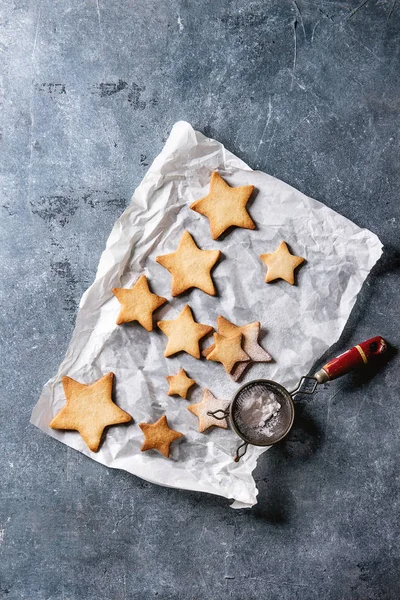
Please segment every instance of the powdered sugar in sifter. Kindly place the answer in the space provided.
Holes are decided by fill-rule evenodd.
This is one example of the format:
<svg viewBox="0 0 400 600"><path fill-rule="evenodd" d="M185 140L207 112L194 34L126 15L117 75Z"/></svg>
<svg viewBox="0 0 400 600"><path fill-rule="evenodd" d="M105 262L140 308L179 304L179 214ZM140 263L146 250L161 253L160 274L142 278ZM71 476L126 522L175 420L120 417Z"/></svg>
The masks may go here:
<svg viewBox="0 0 400 600"><path fill-rule="evenodd" d="M361 366L369 363L370 359L380 356L386 352L387 345L383 337L377 336L359 344L330 361L312 376L303 376L295 389L290 392L276 382L264 379L257 379L243 385L236 393L227 411L220 410L207 413L219 420L229 418L234 431L245 441L237 448L235 459L237 463L246 452L249 444L259 446L270 446L282 440L289 432L293 424L295 411L293 400L297 393L306 394L313 394L318 385L340 377Z"/></svg>

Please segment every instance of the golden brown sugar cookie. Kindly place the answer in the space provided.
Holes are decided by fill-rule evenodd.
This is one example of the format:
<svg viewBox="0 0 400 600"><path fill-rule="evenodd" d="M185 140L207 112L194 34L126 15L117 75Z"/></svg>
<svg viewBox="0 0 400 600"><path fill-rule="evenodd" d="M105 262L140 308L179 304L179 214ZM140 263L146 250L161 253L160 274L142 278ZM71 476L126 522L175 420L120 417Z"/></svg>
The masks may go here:
<svg viewBox="0 0 400 600"><path fill-rule="evenodd" d="M199 425L199 432L203 432L213 426L225 429L227 429L228 425L226 419L218 420L207 412L216 412L217 410L221 410L225 411L229 405L229 400L218 400L208 389L204 389L203 397L200 403L190 405L187 408L191 413L198 417Z"/></svg>
<svg viewBox="0 0 400 600"><path fill-rule="evenodd" d="M133 321L137 321L148 331L152 331L153 327L153 322L152 315L155 310L167 302L165 298L152 293L149 288L147 279L145 275L141 275L132 288L128 289L124 288L113 288L112 291L122 305L116 323L120 324Z"/></svg>
<svg viewBox="0 0 400 600"><path fill-rule="evenodd" d="M103 432L107 426L130 422L133 417L117 406L112 400L112 390L114 374L111 372L91 384L83 384L65 375L61 380L66 398L66 404L52 420L49 425L54 429L78 431L91 451L97 452Z"/></svg>
<svg viewBox="0 0 400 600"><path fill-rule="evenodd" d="M157 323L158 326L168 338L168 343L163 356L168 357L181 351L185 351L195 358L199 359L200 355L199 340L208 333L213 330L213 326L197 323L194 319L189 305L186 305L177 318L173 320L164 320Z"/></svg>
<svg viewBox="0 0 400 600"><path fill-rule="evenodd" d="M176 251L168 254L162 255L156 257L156 262L165 267L172 275L172 296L174 297L191 288L197 288L210 295L216 295L215 288L211 276L211 271L220 256L220 250L201 250L196 244L189 232L185 231L183 234Z"/></svg>
<svg viewBox="0 0 400 600"><path fill-rule="evenodd" d="M184 399L188 398L187 397L188 391L196 382L192 379L188 377L184 369L182 367L177 374L173 376L165 376L169 384L168 396L178 395Z"/></svg>
<svg viewBox="0 0 400 600"><path fill-rule="evenodd" d="M254 185L249 185L231 188L217 172L213 172L211 177L209 194L191 204L190 208L195 211L207 217L210 223L211 236L215 240L225 231L232 226L236 226L248 229L255 229L255 225L246 209L246 205L252 194L254 189Z"/></svg>
<svg viewBox="0 0 400 600"><path fill-rule="evenodd" d="M227 373L230 374L237 363L247 361L247 363L250 359L246 352L242 349L242 342L243 336L240 332L230 337L224 336L218 333L214 333L214 349L208 354L207 359L208 360L216 361L222 363Z"/></svg>
<svg viewBox="0 0 400 600"><path fill-rule="evenodd" d="M153 449L156 450L168 458L170 453L170 446L172 442L182 437L183 434L170 428L168 425L167 417L164 415L153 424L143 422L139 424L139 426L145 435L145 439L141 448L142 452Z"/></svg>
<svg viewBox="0 0 400 600"><path fill-rule="evenodd" d="M285 241L282 241L274 252L260 255L261 260L264 262L268 269L265 280L268 283L277 279L282 279L292 285L294 284L294 270L306 260L302 257L292 255L289 250Z"/></svg>
<svg viewBox="0 0 400 600"><path fill-rule="evenodd" d="M252 362L269 362L273 359L268 352L262 348L258 341L260 329L260 322L253 322L242 326L238 326L221 316L217 317L218 333L228 337L232 336L238 333L242 333L243 337L242 344L243 349L250 358ZM248 360L237 363L230 374L230 376L234 381L238 381L244 371L250 364ZM206 358L214 348L214 344L206 348L202 353Z"/></svg>

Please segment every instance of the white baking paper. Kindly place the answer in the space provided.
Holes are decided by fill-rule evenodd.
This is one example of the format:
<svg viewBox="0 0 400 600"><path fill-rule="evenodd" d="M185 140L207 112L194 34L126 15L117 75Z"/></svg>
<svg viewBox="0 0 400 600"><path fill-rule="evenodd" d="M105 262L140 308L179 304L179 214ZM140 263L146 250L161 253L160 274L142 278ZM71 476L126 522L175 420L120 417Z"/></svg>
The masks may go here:
<svg viewBox="0 0 400 600"><path fill-rule="evenodd" d="M215 326L217 316L222 315L238 325L260 320L262 328L261 342L274 358L274 362L256 364L246 371L244 381L260 377L276 380L291 389L322 354L339 338L365 278L381 254L382 246L377 236L272 176L253 170L217 141L205 137L185 122L178 122L174 126L162 152L154 161L135 193L129 206L115 224L101 257L95 281L82 297L72 340L57 375L46 384L30 421L51 436L109 467L120 468L156 484L217 494L235 500L234 507L250 507L256 503L257 490L252 474L258 458L266 449L251 447L239 464L232 461L236 448L241 441L233 431L215 428L199 434L196 417L187 410L188 403L199 402L206 386L219 398L231 398L239 385L231 381L219 363L195 359L185 353L166 359L163 354L167 338L156 328L150 334L137 324L117 326L115 322L120 306L110 289L131 286L142 272L149 278L153 292L168 298L169 302L156 313L156 319L174 319L187 302L193 310L197 321ZM133 424L109 427L99 452L91 453L77 432L51 430L47 424L65 403L60 377L67 375L83 383L90 383L110 371L115 373L115 402L134 417ZM212 241L207 219L189 209L190 203L208 193L210 176L215 169L233 186L253 184L257 192L247 207L257 226L255 231L235 228L220 240ZM222 257L212 273L219 295L211 297L197 289L171 299L171 275L154 260L157 255L174 251L185 228L191 233L202 249L221 249ZM297 285L292 286L281 280L267 285L264 281L266 268L259 258L260 254L274 251L282 239L288 243L293 253L307 259L297 271ZM186 436L173 444L170 460L154 451L140 452L143 436L138 424L143 421L153 422L163 414L167 415L170 426ZM166 375L176 374L181 366L197 383L188 400L167 396Z"/></svg>

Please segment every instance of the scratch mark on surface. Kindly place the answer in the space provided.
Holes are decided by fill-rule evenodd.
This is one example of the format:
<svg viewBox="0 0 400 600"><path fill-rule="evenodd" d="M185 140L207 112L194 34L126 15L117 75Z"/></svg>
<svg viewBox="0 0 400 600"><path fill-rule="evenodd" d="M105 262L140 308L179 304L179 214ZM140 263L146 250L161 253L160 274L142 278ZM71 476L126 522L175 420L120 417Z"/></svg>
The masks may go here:
<svg viewBox="0 0 400 600"><path fill-rule="evenodd" d="M234 579L234 575L233 577L229 572L229 566L230 560L234 555L233 553L228 550L227 550L225 554L224 561L224 569L225 573L224 574L224 578L225 580L229 580Z"/></svg>
<svg viewBox="0 0 400 600"><path fill-rule="evenodd" d="M356 421L359 416L360 415L365 403L366 403L367 397L368 396L364 395L359 404L353 416L354 420Z"/></svg>
<svg viewBox="0 0 400 600"><path fill-rule="evenodd" d="M70 482L71 480L71 472L70 465L71 467L70 454L70 449L71 448L67 447L67 456L66 474L66 478L67 482Z"/></svg>
<svg viewBox="0 0 400 600"><path fill-rule="evenodd" d="M180 33L181 32L184 30L184 27L180 14L178 14L178 17L177 21Z"/></svg>
<svg viewBox="0 0 400 600"><path fill-rule="evenodd" d="M328 397L326 416L325 426L324 430L326 431L326 430L328 426L331 409L332 402L336 396L340 393L341 389L340 387L329 399Z"/></svg>
<svg viewBox="0 0 400 600"><path fill-rule="evenodd" d="M98 23L100 32L101 32L101 16L100 9L99 0L96 0L96 6L98 19Z"/></svg>
<svg viewBox="0 0 400 600"><path fill-rule="evenodd" d="M123 580L123 591L124 597L123 595L124 600L128 599L127 598L127 594L126 577L126 572L124 569Z"/></svg>
<svg viewBox="0 0 400 600"><path fill-rule="evenodd" d="M360 41L356 36L354 32L354 29L349 25L347 25L346 29L351 31L352 33L351 37L354 41L365 49L369 52L380 62L385 65L386 65L385 61L383 60L367 46ZM345 42L345 43L350 49L350 46Z"/></svg>
<svg viewBox="0 0 400 600"><path fill-rule="evenodd" d="M367 398L368 397L364 396L360 403L358 410L355 416L358 417L361 413L365 403L366 403Z"/></svg>
<svg viewBox="0 0 400 600"><path fill-rule="evenodd" d="M202 580L203 585L206 590L209 590L209 588L203 574L202 569L201 569L197 572L199 573Z"/></svg>
<svg viewBox="0 0 400 600"><path fill-rule="evenodd" d="M32 178L32 170L33 150L34 146L33 137L34 119L33 114L33 94L32 94L29 107L29 115L30 119L29 126L29 160L28 169L27 202L28 208L31 218L32 222L34 221L33 214L31 206Z"/></svg>
<svg viewBox="0 0 400 600"><path fill-rule="evenodd" d="M102 119L100 119L106 137L110 147L112 148L117 146L117 143L112 141L108 133L104 123Z"/></svg>
<svg viewBox="0 0 400 600"><path fill-rule="evenodd" d="M272 133L268 147L266 155L264 159L264 161L266 161L268 157L272 143L272 142L274 138L277 127L277 125L275 125L275 127Z"/></svg>
<svg viewBox="0 0 400 600"><path fill-rule="evenodd" d="M0 528L0 545L4 540L5 529L4 528Z"/></svg>
<svg viewBox="0 0 400 600"><path fill-rule="evenodd" d="M236 143L237 143L240 132L240 130L238 127L236 134L233 144L234 149L236 147ZM240 149L240 146L239 147Z"/></svg>
<svg viewBox="0 0 400 600"><path fill-rule="evenodd" d="M388 22L391 17L397 2L397 0L393 0L393 2L390 10L388 14L387 20Z"/></svg>
<svg viewBox="0 0 400 600"><path fill-rule="evenodd" d="M264 136L268 128L270 122L272 111L272 107L271 96L269 97L268 108L268 113L266 121L258 146L255 156L255 159L257 156L261 146L264 142L263 141Z"/></svg>
<svg viewBox="0 0 400 600"><path fill-rule="evenodd" d="M37 20L36 25L35 36L33 45L32 56L31 54L33 60L36 50L37 42L38 38L38 34L40 21L41 11L41 6L39 5Z"/></svg>
<svg viewBox="0 0 400 600"><path fill-rule="evenodd" d="M347 429L346 434L346 438L348 438L355 430L357 426L358 418L359 417L362 410L367 399L366 395L360 402L359 406L357 408L352 416L353 417L348 418L348 421L352 423L351 424L349 428Z"/></svg>
<svg viewBox="0 0 400 600"><path fill-rule="evenodd" d="M144 532L147 525L147 520L148 522L149 517L147 513L145 513L141 523L140 529L139 542L137 546L137 552L139 552L140 551L144 541L145 541L145 535L143 535L143 531Z"/></svg>
<svg viewBox="0 0 400 600"><path fill-rule="evenodd" d="M314 25L312 32L311 41L311 43L313 43L315 31L317 26L320 24L320 21L316 21L318 22Z"/></svg>
<svg viewBox="0 0 400 600"><path fill-rule="evenodd" d="M314 92L311 88L304 85L298 81L297 77L293 77L295 82L301 90L314 96L318 102L322 102L326 105L327 103L323 101L323 99ZM329 114L336 117L335 113L331 111ZM315 104L313 105L317 111L318 113L318 109Z"/></svg>
<svg viewBox="0 0 400 600"><path fill-rule="evenodd" d="M296 34L297 26L297 20L296 18L293 22L293 28L294 48L293 64L292 69L292 78L290 90L292 91L293 90L294 76L296 67L297 55L297 32Z"/></svg>
<svg viewBox="0 0 400 600"><path fill-rule="evenodd" d="M334 20L332 16L327 13L326 14L323 10L318 7L317 8L317 9L324 17L328 19L332 22L334 22Z"/></svg>
<svg viewBox="0 0 400 600"><path fill-rule="evenodd" d="M350 18L358 12L369 0L363 0L363 2L362 2L352 11L350 13L346 18L348 19Z"/></svg>
<svg viewBox="0 0 400 600"><path fill-rule="evenodd" d="M298 86L302 91L307 91L307 90L306 86L305 86L299 82L297 78L295 77L293 77L294 80Z"/></svg>
<svg viewBox="0 0 400 600"><path fill-rule="evenodd" d="M96 0L96 7L98 23L99 35L100 38L99 43L103 56L104 56L104 50L103 37L102 24L100 6L100 1ZM103 68L104 78L105 76L105 64L103 60Z"/></svg>
<svg viewBox="0 0 400 600"><path fill-rule="evenodd" d="M203 536L205 531L206 531L206 528L205 521L203 521L203 525L202 528L201 533L198 539L201 540Z"/></svg>
<svg viewBox="0 0 400 600"><path fill-rule="evenodd" d="M296 0L293 0L293 3L299 16L300 21L303 32L304 38L305 41L306 39L306 34L303 20L302 13Z"/></svg>

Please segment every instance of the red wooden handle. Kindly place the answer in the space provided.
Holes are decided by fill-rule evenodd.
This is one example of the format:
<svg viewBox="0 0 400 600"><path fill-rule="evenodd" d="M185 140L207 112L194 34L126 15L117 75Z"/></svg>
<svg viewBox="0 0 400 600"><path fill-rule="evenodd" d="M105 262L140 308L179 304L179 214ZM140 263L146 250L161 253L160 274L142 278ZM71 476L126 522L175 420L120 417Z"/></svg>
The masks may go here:
<svg viewBox="0 0 400 600"><path fill-rule="evenodd" d="M384 339L380 336L376 336L357 345L325 364L318 373L322 375L316 379L332 380L348 373L358 367L368 363L371 358L379 356L386 352L387 345Z"/></svg>

